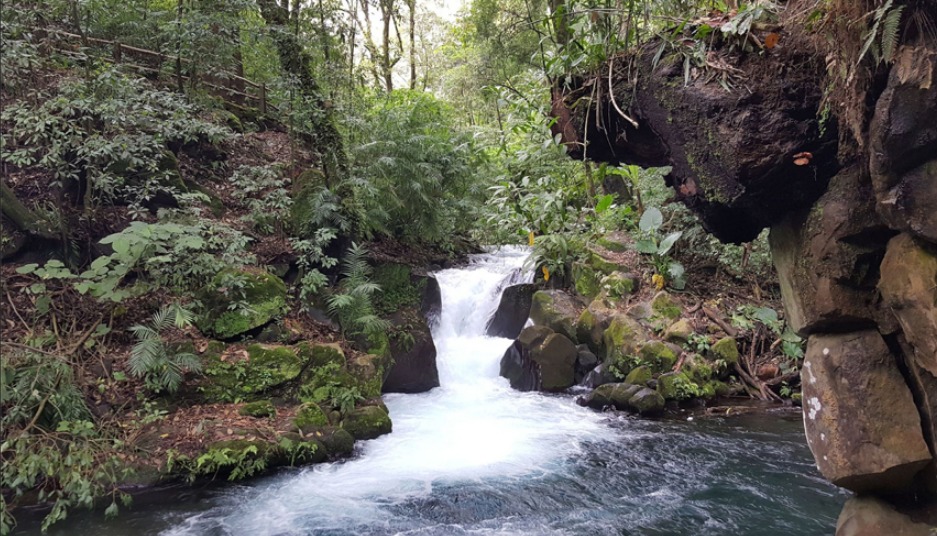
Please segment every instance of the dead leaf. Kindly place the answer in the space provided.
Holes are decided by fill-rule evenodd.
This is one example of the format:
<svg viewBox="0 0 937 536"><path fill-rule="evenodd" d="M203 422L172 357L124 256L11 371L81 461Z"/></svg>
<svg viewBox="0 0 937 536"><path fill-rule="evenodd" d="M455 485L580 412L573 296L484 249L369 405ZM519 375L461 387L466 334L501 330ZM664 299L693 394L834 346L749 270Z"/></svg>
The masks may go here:
<svg viewBox="0 0 937 536"><path fill-rule="evenodd" d="M779 34L775 32L771 32L766 35L764 41L764 45L768 50L773 49L778 43L780 38Z"/></svg>

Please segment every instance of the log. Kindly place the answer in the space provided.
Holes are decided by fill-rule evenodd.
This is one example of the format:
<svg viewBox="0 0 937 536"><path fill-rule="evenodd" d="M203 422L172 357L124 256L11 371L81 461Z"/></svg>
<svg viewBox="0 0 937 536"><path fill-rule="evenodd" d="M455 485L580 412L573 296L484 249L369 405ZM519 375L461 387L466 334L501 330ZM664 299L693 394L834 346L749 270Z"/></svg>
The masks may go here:
<svg viewBox="0 0 937 536"><path fill-rule="evenodd" d="M4 182L0 181L0 212L24 232L45 238L52 239L56 239L59 237L45 228L43 224L47 223L26 207L18 198L11 188Z"/></svg>

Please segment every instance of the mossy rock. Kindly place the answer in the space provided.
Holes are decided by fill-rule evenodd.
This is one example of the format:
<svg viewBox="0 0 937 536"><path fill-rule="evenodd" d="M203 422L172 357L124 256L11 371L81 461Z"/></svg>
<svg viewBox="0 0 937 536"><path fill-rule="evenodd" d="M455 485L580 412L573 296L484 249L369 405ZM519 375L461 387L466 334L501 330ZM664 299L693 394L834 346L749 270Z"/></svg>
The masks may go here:
<svg viewBox="0 0 937 536"><path fill-rule="evenodd" d="M665 400L675 400L679 401L688 399L694 396L694 391L698 390L698 386L691 381L684 372L669 372L659 376L657 380L657 391Z"/></svg>
<svg viewBox="0 0 937 536"><path fill-rule="evenodd" d="M680 319L669 326L663 333L663 337L666 341L678 344L684 344L688 342L691 336L695 331L687 319Z"/></svg>
<svg viewBox="0 0 937 536"><path fill-rule="evenodd" d="M275 408L272 402L268 400L260 400L258 401L250 402L241 407L239 411L239 415L244 416L248 416L258 418L264 418L273 417L277 414Z"/></svg>
<svg viewBox="0 0 937 536"><path fill-rule="evenodd" d="M326 365L333 363L344 366L346 362L346 358L343 350L338 343L332 343L324 344L320 343L300 342L296 346L302 359L311 366L317 367Z"/></svg>
<svg viewBox="0 0 937 536"><path fill-rule="evenodd" d="M604 356L603 333L608 327L615 312L608 307L603 299L596 299L581 313L576 323L576 332L578 342L586 344L598 356Z"/></svg>
<svg viewBox="0 0 937 536"><path fill-rule="evenodd" d="M598 245L610 251L617 252L624 252L628 250L632 241L630 237L626 232L620 231L615 231L602 236L597 241Z"/></svg>
<svg viewBox="0 0 937 536"><path fill-rule="evenodd" d="M724 337L711 346L710 352L714 359L719 359L724 360L729 366L738 363L740 355L738 349L736 339L729 337Z"/></svg>
<svg viewBox="0 0 937 536"><path fill-rule="evenodd" d="M355 438L345 429L338 428L323 432L323 434L319 439L325 446L327 453L330 457L343 457L351 455L354 449Z"/></svg>
<svg viewBox="0 0 937 536"><path fill-rule="evenodd" d="M637 289L637 283L635 277L616 271L602 278L600 282L600 288L610 299L617 300L630 295Z"/></svg>
<svg viewBox="0 0 937 536"><path fill-rule="evenodd" d="M617 271L622 272L626 272L631 268L628 266L606 258L598 251L592 248L589 252L588 263L597 271L605 275L611 274Z"/></svg>
<svg viewBox="0 0 937 536"><path fill-rule="evenodd" d="M321 433L312 438L296 432L285 432L278 437L277 446L274 456L275 462L280 465L295 466L299 465L321 463L328 460L328 449L320 439Z"/></svg>
<svg viewBox="0 0 937 536"><path fill-rule="evenodd" d="M392 361L389 355L367 354L356 357L349 367L349 371L355 379L357 387L364 398L368 399L372 399L380 397L385 374Z"/></svg>
<svg viewBox="0 0 937 536"><path fill-rule="evenodd" d="M655 295L651 303L651 308L654 315L668 319L675 320L681 316L682 310L670 294L665 291L661 291Z"/></svg>
<svg viewBox="0 0 937 536"><path fill-rule="evenodd" d="M545 326L565 336L575 343L577 338L575 325L580 314L579 307L573 297L561 291L539 291L533 294L530 317L536 325Z"/></svg>
<svg viewBox="0 0 937 536"><path fill-rule="evenodd" d="M312 403L305 403L299 409L293 420L293 427L297 430L307 434L323 427L328 426L329 421L325 413L319 405Z"/></svg>
<svg viewBox="0 0 937 536"><path fill-rule="evenodd" d="M196 458L200 462L194 471L196 475L230 475L229 479L246 478L257 474L265 470L276 453L276 445L260 440L235 439L215 442L208 445L202 455Z"/></svg>
<svg viewBox="0 0 937 536"><path fill-rule="evenodd" d="M245 349L246 355L238 351L232 359L221 361L222 352L214 353L206 352L203 358L205 376L200 389L208 402L226 402L255 400L270 389L297 379L307 363L297 346L290 346L252 344Z"/></svg>
<svg viewBox="0 0 937 536"><path fill-rule="evenodd" d="M581 262L575 262L572 267L572 275L575 289L578 294L589 299L591 299L598 295L601 289L600 283L601 275L588 264Z"/></svg>
<svg viewBox="0 0 937 536"><path fill-rule="evenodd" d="M652 373L651 368L646 365L641 365L630 371L625 379L625 383L637 385L646 385L648 381L652 379Z"/></svg>
<svg viewBox="0 0 937 536"><path fill-rule="evenodd" d="M619 362L625 358L636 354L638 345L646 339L646 335L640 325L629 317L619 314L614 317L603 334L604 358L604 363L614 363ZM621 371L625 374L629 371Z"/></svg>
<svg viewBox="0 0 937 536"><path fill-rule="evenodd" d="M391 432L392 430L392 423L390 417L384 409L378 406L364 406L351 411L342 421L342 428L348 432L357 440L363 440L372 439Z"/></svg>
<svg viewBox="0 0 937 536"><path fill-rule="evenodd" d="M203 314L197 319L197 325L202 332L209 336L220 339L231 339L264 325L287 312L287 289L282 279L270 273L229 270L222 270L199 296L204 308ZM238 297L226 293L230 283L230 278L236 278L242 285L243 300L250 309L245 311L231 310L231 306Z"/></svg>
<svg viewBox="0 0 937 536"><path fill-rule="evenodd" d="M712 381L715 375L714 367L702 357L693 353L684 360L683 371L690 380L698 385L703 386Z"/></svg>
<svg viewBox="0 0 937 536"><path fill-rule="evenodd" d="M673 369L678 357L672 349L662 342L658 341L652 341L643 345L638 353L640 360L650 366L653 372L667 372Z"/></svg>

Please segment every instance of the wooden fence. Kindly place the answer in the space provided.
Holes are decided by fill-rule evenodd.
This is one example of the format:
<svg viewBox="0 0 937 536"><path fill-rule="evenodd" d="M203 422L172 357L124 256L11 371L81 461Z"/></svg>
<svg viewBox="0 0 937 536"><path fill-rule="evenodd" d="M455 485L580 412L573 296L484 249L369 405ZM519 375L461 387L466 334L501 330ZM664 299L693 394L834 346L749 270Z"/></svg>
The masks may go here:
<svg viewBox="0 0 937 536"><path fill-rule="evenodd" d="M206 88L214 94L230 102L255 107L265 114L271 105L268 101L266 84L259 84L236 74L225 71L219 71L207 76L193 78L183 72L183 65L191 63L188 59L128 45L119 42L90 37L53 29L44 29L40 32L52 38L49 46L57 52L67 56L82 58L87 55L86 51L93 47L110 50L110 55L99 55L95 56L144 73L161 77L166 74L162 67L167 61L173 65L171 75L177 87L181 92L187 82ZM69 44L77 41L78 47Z"/></svg>

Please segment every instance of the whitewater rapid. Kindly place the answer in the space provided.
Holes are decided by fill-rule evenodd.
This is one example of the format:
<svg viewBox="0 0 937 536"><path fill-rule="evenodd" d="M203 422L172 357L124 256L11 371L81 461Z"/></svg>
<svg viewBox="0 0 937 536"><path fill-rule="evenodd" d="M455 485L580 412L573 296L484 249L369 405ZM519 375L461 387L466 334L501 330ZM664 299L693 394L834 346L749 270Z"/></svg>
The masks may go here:
<svg viewBox="0 0 937 536"><path fill-rule="evenodd" d="M436 487L459 486L458 482L532 478L559 471L563 463L582 454L582 443L599 438L604 429L600 415L576 406L570 398L513 391L499 373L500 359L512 340L485 336L486 325L498 304L502 287L525 279L522 265L529 252L523 248L506 248L472 257L468 266L436 272L442 295L442 311L433 328L441 386L419 395L390 394L383 397L393 422L393 433L364 443L355 459L341 463L322 465L232 496L237 505L226 504L195 515L161 534L171 536L214 534L264 536L355 531L351 527L380 526L393 522L394 507L414 498L431 494Z"/></svg>

